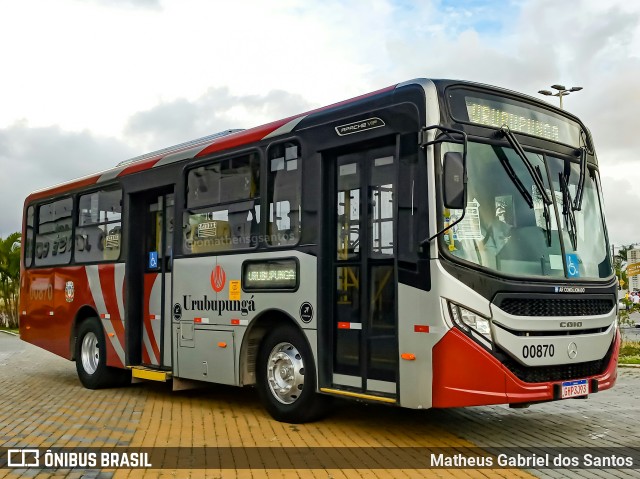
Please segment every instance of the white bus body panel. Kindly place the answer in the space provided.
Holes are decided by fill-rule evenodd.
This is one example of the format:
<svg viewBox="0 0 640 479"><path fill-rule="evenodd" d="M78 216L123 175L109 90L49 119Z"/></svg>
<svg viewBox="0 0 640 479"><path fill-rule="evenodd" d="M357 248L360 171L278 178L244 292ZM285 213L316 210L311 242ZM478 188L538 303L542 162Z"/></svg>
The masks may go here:
<svg viewBox="0 0 640 479"><path fill-rule="evenodd" d="M248 348L242 348L246 333L257 317L266 311L275 310L288 315L305 332L317 364L317 336L315 331L317 322L317 261L315 257L295 251L251 252L216 256L204 256L176 259L173 268L173 368L175 376L182 378L236 385L242 385L241 374L244 359L240 353ZM285 258L298 258L298 291L282 292L250 292L240 291L240 300L231 300L229 282L242 280L242 263L247 260L253 261ZM225 276L223 288L218 292L214 291L211 277L217 266L221 267ZM300 318L300 308L304 302L310 303L314 311L313 317L307 324ZM180 306L180 319L176 314L176 305Z"/></svg>

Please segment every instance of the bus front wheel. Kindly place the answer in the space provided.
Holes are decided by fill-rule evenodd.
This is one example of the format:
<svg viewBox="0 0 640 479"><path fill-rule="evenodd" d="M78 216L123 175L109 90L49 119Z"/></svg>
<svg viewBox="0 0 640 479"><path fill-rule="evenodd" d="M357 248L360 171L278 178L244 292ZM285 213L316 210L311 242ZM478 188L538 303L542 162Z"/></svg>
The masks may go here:
<svg viewBox="0 0 640 479"><path fill-rule="evenodd" d="M104 333L102 327L97 318L90 318L81 323L77 334L75 357L78 376L83 386L89 389L99 389L109 387L124 385L128 379L128 371L106 366L106 350Z"/></svg>
<svg viewBox="0 0 640 479"><path fill-rule="evenodd" d="M312 353L307 341L299 330L291 326L282 326L271 331L262 341L257 358L256 375L258 391L265 408L278 421L290 423L301 423L313 421L320 418L326 411L328 398L316 393L316 372Z"/></svg>

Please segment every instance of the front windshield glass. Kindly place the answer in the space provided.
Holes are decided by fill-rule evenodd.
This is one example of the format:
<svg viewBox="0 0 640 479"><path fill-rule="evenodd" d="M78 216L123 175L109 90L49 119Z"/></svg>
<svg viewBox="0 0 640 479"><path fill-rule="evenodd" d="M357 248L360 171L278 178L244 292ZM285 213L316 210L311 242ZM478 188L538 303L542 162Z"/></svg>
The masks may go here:
<svg viewBox="0 0 640 479"><path fill-rule="evenodd" d="M512 148L470 142L468 146L467 163L468 184L466 213L463 220L442 236L450 253L456 257L499 272L509 274L551 277L594 278L605 277L610 274L595 173L586 173L582 211L575 211L577 242L577 248L573 250L562 212L563 195L559 179L550 186L547 178L558 178L558 171L564 172L564 160L544 156L528 152L527 157L534 169L538 171L547 192L553 203L546 208L541 196L523 162ZM569 191L573 196L579 179L579 164L570 164ZM444 210L444 226L455 222L462 214L463 210ZM519 179L524 191L531 194L532 208L516 185ZM506 171L505 165L511 166L518 180L514 180ZM562 233L567 253L563 254L560 238ZM555 206L561 209L556 215Z"/></svg>

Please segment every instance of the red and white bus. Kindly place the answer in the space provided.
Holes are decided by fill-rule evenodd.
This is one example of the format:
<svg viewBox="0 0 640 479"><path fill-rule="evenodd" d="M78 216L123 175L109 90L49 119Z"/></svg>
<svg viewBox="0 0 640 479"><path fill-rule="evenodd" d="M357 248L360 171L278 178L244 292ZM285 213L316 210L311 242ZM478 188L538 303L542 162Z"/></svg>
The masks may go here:
<svg viewBox="0 0 640 479"><path fill-rule="evenodd" d="M614 386L620 338L617 326L616 281L609 252L597 160L591 134L577 117L534 98L489 86L459 81L416 79L320 109L247 130L231 130L125 161L113 169L30 194L24 205L20 332L22 339L75 362L79 378L88 389L122 385L134 379L172 380L176 389L203 382L256 387L268 411L279 421L302 422L318 418L333 395L418 409L500 404L518 406L591 394Z"/></svg>

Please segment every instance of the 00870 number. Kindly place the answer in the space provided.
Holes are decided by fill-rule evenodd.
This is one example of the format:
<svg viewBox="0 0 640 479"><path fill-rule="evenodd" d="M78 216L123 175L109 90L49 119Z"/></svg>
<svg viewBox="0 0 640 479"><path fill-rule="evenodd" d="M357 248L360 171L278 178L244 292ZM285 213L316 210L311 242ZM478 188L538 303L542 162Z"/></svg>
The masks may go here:
<svg viewBox="0 0 640 479"><path fill-rule="evenodd" d="M553 357L555 353L555 349L553 344L541 344L537 345L527 345L523 346L522 352L523 358L538 358Z"/></svg>

